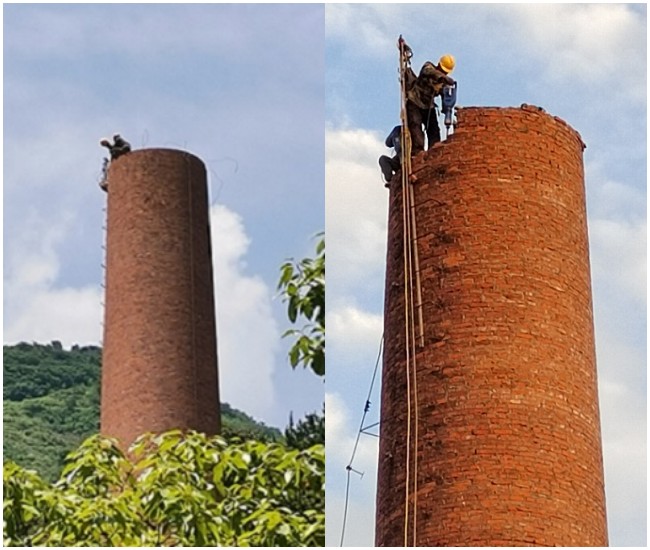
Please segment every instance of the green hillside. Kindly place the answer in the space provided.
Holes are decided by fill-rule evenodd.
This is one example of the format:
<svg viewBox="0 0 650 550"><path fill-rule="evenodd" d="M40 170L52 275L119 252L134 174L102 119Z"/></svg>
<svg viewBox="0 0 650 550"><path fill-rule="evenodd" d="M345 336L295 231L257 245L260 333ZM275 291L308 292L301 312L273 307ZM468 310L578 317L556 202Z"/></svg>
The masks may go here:
<svg viewBox="0 0 650 550"><path fill-rule="evenodd" d="M58 341L47 345L22 343L3 347L3 427L4 431L3 446L4 458L13 460L22 466L35 469L46 479L52 480L57 477L66 454L77 447L88 436L99 431L99 390L101 349L94 346L74 347L69 351L64 350ZM245 439L276 441L282 439L281 432L256 421L246 414L222 403L223 435L238 435Z"/></svg>

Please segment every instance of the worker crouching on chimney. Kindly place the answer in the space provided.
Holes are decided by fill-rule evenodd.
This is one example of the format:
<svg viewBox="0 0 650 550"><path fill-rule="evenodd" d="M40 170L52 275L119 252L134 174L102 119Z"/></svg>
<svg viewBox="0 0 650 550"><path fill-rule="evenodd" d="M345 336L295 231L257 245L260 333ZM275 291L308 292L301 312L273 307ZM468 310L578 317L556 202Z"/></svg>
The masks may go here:
<svg viewBox="0 0 650 550"><path fill-rule="evenodd" d="M406 72L406 93L407 99L406 106L408 126L412 142L411 146L412 156L424 151L424 133L421 127L425 128L429 148L441 140L440 130L437 118L436 107L434 103L434 97L441 95L444 85L454 85L455 81L449 75L455 67L455 58L449 54L445 54L440 58L438 66L429 61L425 62L421 69L420 74L416 77L414 71L409 67Z"/></svg>
<svg viewBox="0 0 650 550"><path fill-rule="evenodd" d="M378 161L385 180L385 187L389 187L391 181L394 175L401 167L401 126L395 126L384 142L386 146L394 149L396 155L391 158L386 155L382 155Z"/></svg>
<svg viewBox="0 0 650 550"><path fill-rule="evenodd" d="M113 144L106 137L100 141L100 145L107 148L110 154L110 160L112 161L121 156L131 151L131 145L118 134L113 135ZM107 191L108 187L108 172L109 160L105 157L102 168L102 174L99 185L102 190Z"/></svg>
<svg viewBox="0 0 650 550"><path fill-rule="evenodd" d="M109 149L111 160L114 160L120 156L131 151L131 147L129 143L122 138L118 133L113 136L113 144L111 144L109 140L105 138L100 141L101 145Z"/></svg>

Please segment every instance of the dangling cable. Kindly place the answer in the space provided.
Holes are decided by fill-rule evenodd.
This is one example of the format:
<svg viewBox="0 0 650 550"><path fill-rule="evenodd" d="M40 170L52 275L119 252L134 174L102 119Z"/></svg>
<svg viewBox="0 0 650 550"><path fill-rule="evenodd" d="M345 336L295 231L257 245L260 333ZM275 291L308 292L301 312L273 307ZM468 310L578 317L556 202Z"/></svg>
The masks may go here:
<svg viewBox="0 0 650 550"><path fill-rule="evenodd" d="M364 424L366 416L370 409L371 402L370 399L374 385L381 357L383 352L384 337L383 334L380 343L379 350L367 396L362 417L350 460L346 468L347 475L346 486L346 491L344 509L344 514L341 533L340 546L343 546L344 539L347 520L348 505L349 499L350 475L352 471L358 472L352 468L352 466L356 453L361 435L367 427L364 429Z"/></svg>

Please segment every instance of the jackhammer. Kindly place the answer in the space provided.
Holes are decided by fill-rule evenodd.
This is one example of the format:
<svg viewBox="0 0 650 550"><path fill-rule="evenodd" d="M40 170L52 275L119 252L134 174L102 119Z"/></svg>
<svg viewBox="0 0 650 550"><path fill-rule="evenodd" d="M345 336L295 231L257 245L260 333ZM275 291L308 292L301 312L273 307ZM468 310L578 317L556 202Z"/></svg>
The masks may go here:
<svg viewBox="0 0 650 550"><path fill-rule="evenodd" d="M457 89L457 81L452 85L445 85L442 91L441 102L442 100L442 112L445 116L444 122L446 129L446 137L448 137L450 128L453 122L453 110L456 103Z"/></svg>

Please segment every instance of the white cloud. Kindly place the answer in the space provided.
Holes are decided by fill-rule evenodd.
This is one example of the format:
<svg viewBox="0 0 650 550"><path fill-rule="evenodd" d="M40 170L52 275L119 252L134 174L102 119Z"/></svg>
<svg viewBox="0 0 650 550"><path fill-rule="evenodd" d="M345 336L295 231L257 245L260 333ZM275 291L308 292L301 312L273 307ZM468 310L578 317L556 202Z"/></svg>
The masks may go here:
<svg viewBox="0 0 650 550"><path fill-rule="evenodd" d="M635 14L631 7L623 4L517 4L500 7L504 12L510 16L514 26L519 30L520 46L523 51L536 57L546 65L546 77L557 84L567 80L581 79L588 83L610 80L612 84L612 94L633 98L638 102L645 102L646 93L645 80L646 72L645 57L639 54L639 44L645 44L646 29L644 19Z"/></svg>
<svg viewBox="0 0 650 550"><path fill-rule="evenodd" d="M274 357L281 336L271 313L271 291L259 276L246 275L244 258L250 243L240 217L222 205L212 205L210 213L215 282L219 367L221 399L255 417L268 417L275 400L273 383Z"/></svg>
<svg viewBox="0 0 650 550"><path fill-rule="evenodd" d="M90 344L97 345L101 338L102 294L98 287L68 288L59 289L50 287L42 288L34 288L30 286L23 289L27 296L19 307L15 302L10 306L16 313L4 326L4 341L9 344L23 341L49 342L57 339L67 348L74 344Z"/></svg>
<svg viewBox="0 0 650 550"><path fill-rule="evenodd" d="M326 227L328 242L328 262L336 266L336 272L330 271L329 277L349 282L361 277L365 280L383 270L385 254L388 191L384 188L379 167L377 163L379 156L389 152L383 143L374 133L364 130L346 129L332 130L326 130Z"/></svg>
<svg viewBox="0 0 650 550"><path fill-rule="evenodd" d="M7 270L5 274L4 289L5 322L4 329L4 343L26 341L48 342L57 339L68 347L75 343L84 344L97 344L101 336L102 294L99 286L88 285L77 288L56 286L60 265L57 250L69 230L70 225L64 216L58 220L58 224L47 224L33 214L25 219L24 232L10 235L8 250L5 250Z"/></svg>
<svg viewBox="0 0 650 550"><path fill-rule="evenodd" d="M377 344L381 338L383 330L383 315L370 313L353 306L344 306L339 308L329 309L327 315L328 338L336 348L336 353L340 353L353 363L357 358L360 364L368 364L370 359L368 352L377 349Z"/></svg>
<svg viewBox="0 0 650 550"><path fill-rule="evenodd" d="M325 29L328 37L352 37L357 45L358 53L373 54L384 51L390 51L395 47L396 39L391 33L386 22L391 20L391 17L398 15L400 8L388 5L366 5L326 4L326 22ZM360 16L359 10L363 10L364 16Z"/></svg>

